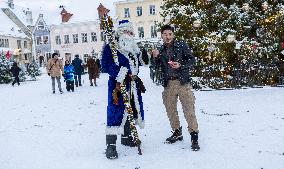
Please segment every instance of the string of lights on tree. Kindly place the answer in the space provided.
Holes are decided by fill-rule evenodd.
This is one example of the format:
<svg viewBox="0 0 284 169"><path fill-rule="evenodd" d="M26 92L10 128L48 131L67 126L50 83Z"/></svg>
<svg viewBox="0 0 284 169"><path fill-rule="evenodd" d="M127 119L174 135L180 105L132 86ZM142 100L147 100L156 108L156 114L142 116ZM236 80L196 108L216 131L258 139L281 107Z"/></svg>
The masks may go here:
<svg viewBox="0 0 284 169"><path fill-rule="evenodd" d="M197 59L197 63L194 72L194 76L200 77L200 85L208 86L212 88L233 87L263 85L274 85L278 83L278 78L281 73L278 68L281 61L280 54L284 49L284 4L283 0L190 0L164 0L162 16L166 19L170 18L170 23L176 27L175 37L185 40L192 48L193 52Z"/></svg>

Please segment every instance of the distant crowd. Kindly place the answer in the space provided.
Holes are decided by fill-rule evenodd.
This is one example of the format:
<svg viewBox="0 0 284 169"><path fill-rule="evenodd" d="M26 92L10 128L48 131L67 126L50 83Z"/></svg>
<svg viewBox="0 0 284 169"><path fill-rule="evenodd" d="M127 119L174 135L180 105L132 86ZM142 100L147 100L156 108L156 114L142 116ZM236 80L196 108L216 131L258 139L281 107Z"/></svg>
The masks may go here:
<svg viewBox="0 0 284 169"><path fill-rule="evenodd" d="M84 72L85 68L88 69L89 80L90 82L90 86L97 86L97 82L96 79L99 78L100 72L100 60L89 56L86 64L83 64L83 60L79 58L79 55L75 55L74 61L73 59L71 63L69 60L65 60L65 65L63 65L63 61L57 57L59 57L60 56L56 53L52 53L52 58L48 60L46 67L48 75L51 77L52 83L52 93L55 94L55 80L57 83L59 92L62 94L63 92L61 85L61 75L64 79L65 84L66 82L66 89L69 93L70 91L74 92L74 86L78 87L82 86L82 82L81 77Z"/></svg>

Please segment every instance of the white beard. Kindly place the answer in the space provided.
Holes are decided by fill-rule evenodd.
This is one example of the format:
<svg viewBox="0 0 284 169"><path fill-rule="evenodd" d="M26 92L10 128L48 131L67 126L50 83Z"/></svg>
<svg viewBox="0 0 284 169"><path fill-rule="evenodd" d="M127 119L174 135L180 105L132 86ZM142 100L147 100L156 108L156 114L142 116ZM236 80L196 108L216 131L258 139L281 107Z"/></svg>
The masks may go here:
<svg viewBox="0 0 284 169"><path fill-rule="evenodd" d="M119 38L118 45L119 50L122 51L124 52L122 53L132 53L134 55L140 53L140 48L139 50L138 46L134 40L134 38L133 37L126 34L122 34Z"/></svg>

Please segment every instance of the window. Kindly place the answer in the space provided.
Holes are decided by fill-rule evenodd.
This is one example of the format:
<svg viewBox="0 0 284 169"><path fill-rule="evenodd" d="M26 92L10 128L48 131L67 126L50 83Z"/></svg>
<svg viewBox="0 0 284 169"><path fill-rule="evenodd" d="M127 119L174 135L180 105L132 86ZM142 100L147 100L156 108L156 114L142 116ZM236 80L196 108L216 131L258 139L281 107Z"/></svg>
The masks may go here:
<svg viewBox="0 0 284 169"><path fill-rule="evenodd" d="M106 40L106 36L102 31L101 33L101 41L105 41Z"/></svg>
<svg viewBox="0 0 284 169"><path fill-rule="evenodd" d="M49 36L43 36L43 42L44 44L48 44L49 42Z"/></svg>
<svg viewBox="0 0 284 169"><path fill-rule="evenodd" d="M61 45L61 40L60 35L59 35L55 37L56 43L57 45Z"/></svg>
<svg viewBox="0 0 284 169"><path fill-rule="evenodd" d="M152 26L151 27L151 38L156 38L157 36L157 30L155 25L154 25Z"/></svg>
<svg viewBox="0 0 284 169"><path fill-rule="evenodd" d="M88 58L88 54L84 54L83 57L84 55L83 59L84 63L86 63Z"/></svg>
<svg viewBox="0 0 284 169"><path fill-rule="evenodd" d="M60 54L59 50L54 50L54 54L55 53L59 54L57 55L60 56Z"/></svg>
<svg viewBox="0 0 284 169"><path fill-rule="evenodd" d="M39 36L37 37L36 38L36 45L38 45L42 44L42 40L40 36Z"/></svg>
<svg viewBox="0 0 284 169"><path fill-rule="evenodd" d="M87 33L82 33L82 43L87 43L88 42L87 37Z"/></svg>
<svg viewBox="0 0 284 169"><path fill-rule="evenodd" d="M95 32L92 32L91 35L91 41L93 42L97 42L97 36Z"/></svg>
<svg viewBox="0 0 284 169"><path fill-rule="evenodd" d="M25 60L28 60L28 54L24 54Z"/></svg>
<svg viewBox="0 0 284 169"><path fill-rule="evenodd" d="M17 40L17 46L19 50L21 47L21 40Z"/></svg>
<svg viewBox="0 0 284 169"><path fill-rule="evenodd" d="M73 34L73 43L78 43L78 34Z"/></svg>
<svg viewBox="0 0 284 169"><path fill-rule="evenodd" d="M5 39L0 39L0 47L5 47L4 40Z"/></svg>
<svg viewBox="0 0 284 169"><path fill-rule="evenodd" d="M69 44L69 35L64 35L64 44Z"/></svg>
<svg viewBox="0 0 284 169"><path fill-rule="evenodd" d="M48 58L52 57L51 56L51 53L48 52L44 55Z"/></svg>
<svg viewBox="0 0 284 169"><path fill-rule="evenodd" d="M142 27L138 27L138 34L139 38L144 38L144 28Z"/></svg>
<svg viewBox="0 0 284 169"><path fill-rule="evenodd" d="M138 9L136 10L137 12L137 16L142 16L142 7L141 6L136 8Z"/></svg>
<svg viewBox="0 0 284 169"><path fill-rule="evenodd" d="M24 41L24 48L27 48L27 41Z"/></svg>
<svg viewBox="0 0 284 169"><path fill-rule="evenodd" d="M124 16L125 18L129 18L130 17L130 13L129 8L124 8Z"/></svg>
<svg viewBox="0 0 284 169"><path fill-rule="evenodd" d="M155 15L155 5L150 5L149 7L150 11L150 15Z"/></svg>
<svg viewBox="0 0 284 169"><path fill-rule="evenodd" d="M5 39L4 43L4 47L9 48L9 39Z"/></svg>
<svg viewBox="0 0 284 169"><path fill-rule="evenodd" d="M44 29L44 23L41 21L39 21L38 25L38 29L42 29L40 30Z"/></svg>

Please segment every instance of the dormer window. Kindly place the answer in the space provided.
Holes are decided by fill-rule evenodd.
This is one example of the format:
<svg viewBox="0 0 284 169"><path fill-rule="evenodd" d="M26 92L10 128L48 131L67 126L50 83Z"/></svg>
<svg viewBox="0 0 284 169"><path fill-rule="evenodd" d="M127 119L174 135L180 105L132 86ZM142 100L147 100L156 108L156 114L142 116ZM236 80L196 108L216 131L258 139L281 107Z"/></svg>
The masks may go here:
<svg viewBox="0 0 284 169"><path fill-rule="evenodd" d="M38 25L38 29L42 29L40 30L44 29L44 23L41 21L39 21Z"/></svg>

